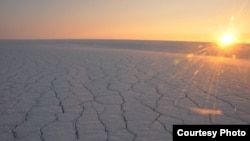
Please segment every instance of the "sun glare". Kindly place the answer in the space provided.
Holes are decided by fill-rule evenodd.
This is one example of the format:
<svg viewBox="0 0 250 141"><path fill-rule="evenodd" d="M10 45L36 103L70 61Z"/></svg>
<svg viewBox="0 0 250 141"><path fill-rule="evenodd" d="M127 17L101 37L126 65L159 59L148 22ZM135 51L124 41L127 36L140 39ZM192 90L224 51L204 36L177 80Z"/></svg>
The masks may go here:
<svg viewBox="0 0 250 141"><path fill-rule="evenodd" d="M219 40L219 44L223 47L226 47L233 44L234 42L235 44L235 36L232 34L228 33L223 35L222 35Z"/></svg>
<svg viewBox="0 0 250 141"><path fill-rule="evenodd" d="M226 34L222 36L221 36L219 41L221 45L226 46L233 44L235 42L235 38L233 34Z"/></svg>

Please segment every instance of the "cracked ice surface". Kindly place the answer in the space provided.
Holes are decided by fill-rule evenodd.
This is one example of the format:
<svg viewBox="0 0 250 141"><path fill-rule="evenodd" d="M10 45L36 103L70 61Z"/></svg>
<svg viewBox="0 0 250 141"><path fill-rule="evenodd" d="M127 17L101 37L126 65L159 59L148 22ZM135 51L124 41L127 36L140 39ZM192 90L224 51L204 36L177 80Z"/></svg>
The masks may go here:
<svg viewBox="0 0 250 141"><path fill-rule="evenodd" d="M131 141L172 140L172 124L250 124L250 65L249 60L221 59L213 57L207 57L193 56L192 61L183 54L136 50L92 47L81 45L48 42L50 43L10 43L2 42L0 48L0 140L11 141L75 141L79 140L90 141Z"/></svg>

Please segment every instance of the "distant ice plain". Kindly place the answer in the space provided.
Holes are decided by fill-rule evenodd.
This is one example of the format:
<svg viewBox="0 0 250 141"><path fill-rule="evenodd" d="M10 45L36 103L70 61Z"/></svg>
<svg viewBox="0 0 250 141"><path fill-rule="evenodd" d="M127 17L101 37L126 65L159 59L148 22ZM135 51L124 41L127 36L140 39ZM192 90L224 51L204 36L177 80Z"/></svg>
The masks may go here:
<svg viewBox="0 0 250 141"><path fill-rule="evenodd" d="M250 45L240 45L230 52L218 51L215 45L211 43L187 42L143 41L108 40L17 40L1 40L0 46L0 138L4 140L33 141L33 140L46 141L94 140L99 141L105 140L116 141L130 141L172 140L172 124L250 124Z"/></svg>

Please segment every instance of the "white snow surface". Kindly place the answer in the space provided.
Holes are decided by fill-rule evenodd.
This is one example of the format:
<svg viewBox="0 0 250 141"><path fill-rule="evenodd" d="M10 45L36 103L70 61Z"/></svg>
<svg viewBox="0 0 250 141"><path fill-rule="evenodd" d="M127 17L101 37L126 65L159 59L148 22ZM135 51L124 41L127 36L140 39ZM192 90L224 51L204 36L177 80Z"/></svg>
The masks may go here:
<svg viewBox="0 0 250 141"><path fill-rule="evenodd" d="M117 41L104 42L91 40L83 42L77 41L0 41L0 140L9 141L108 141L154 141L158 140L167 141L172 141L172 125L177 124L250 124L250 64L249 57L244 54L238 58L230 58L213 56L205 56L197 53L202 46L197 43L162 43Z"/></svg>

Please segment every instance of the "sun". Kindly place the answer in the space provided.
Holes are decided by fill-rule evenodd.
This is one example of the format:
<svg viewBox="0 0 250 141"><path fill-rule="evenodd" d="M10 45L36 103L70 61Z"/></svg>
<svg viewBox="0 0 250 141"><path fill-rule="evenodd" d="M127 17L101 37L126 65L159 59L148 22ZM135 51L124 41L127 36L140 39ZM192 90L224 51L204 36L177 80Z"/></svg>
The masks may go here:
<svg viewBox="0 0 250 141"><path fill-rule="evenodd" d="M218 40L220 46L223 48L227 47L235 43L235 36L234 35L230 33L227 33L223 35L219 38L219 42Z"/></svg>

